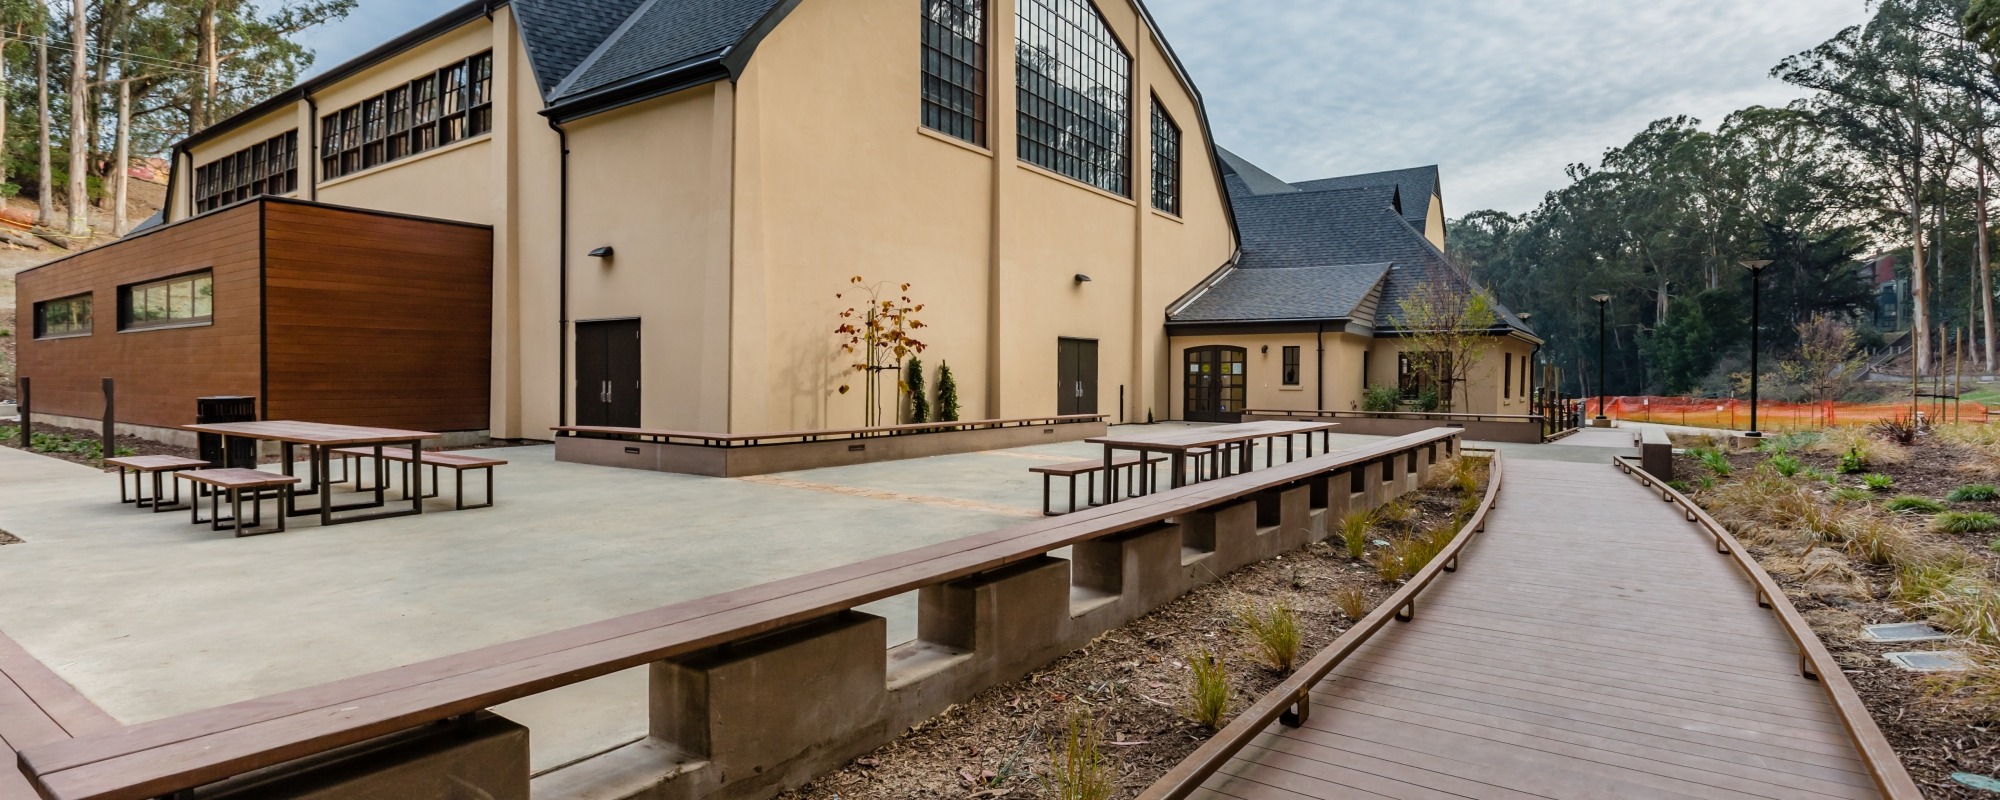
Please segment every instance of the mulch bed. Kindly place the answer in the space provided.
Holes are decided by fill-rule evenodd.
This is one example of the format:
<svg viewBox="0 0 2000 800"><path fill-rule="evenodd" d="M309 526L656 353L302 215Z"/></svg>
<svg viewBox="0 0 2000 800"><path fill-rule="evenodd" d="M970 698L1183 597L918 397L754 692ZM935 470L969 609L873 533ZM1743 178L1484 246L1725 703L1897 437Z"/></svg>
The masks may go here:
<svg viewBox="0 0 2000 800"><path fill-rule="evenodd" d="M1133 797L1190 754L1214 732L1187 719L1183 712L1189 701L1187 658L1205 648L1223 659L1229 671L1231 716L1277 686L1284 676L1253 655L1248 634L1239 631L1238 609L1283 601L1297 613L1302 634L1299 664L1321 650L1354 623L1330 599L1337 588L1358 587L1366 591L1371 609L1397 588L1379 579L1370 563L1350 559L1338 538L1240 569L1114 631L1107 632L1075 652L1015 682L990 689L924 723L877 750L780 797L790 800L835 800L839 798L989 798L1042 796L1050 766L1050 740L1065 733L1072 714L1083 708L1098 722L1116 771L1117 797ZM1371 540L1451 522L1459 492L1444 488L1423 490L1412 497L1415 514L1402 524L1379 526Z"/></svg>
<svg viewBox="0 0 2000 800"><path fill-rule="evenodd" d="M1861 625L1921 621L1887 600L1895 578L1893 568L1852 560L1850 566L1869 587L1871 599L1824 602L1807 591L1801 576L1780 566L1794 560L1795 552L1746 542L1749 552L1766 567L1838 662L1889 742L1928 797L1993 800L1995 793L1962 785L1950 777L1954 773L2000 776L2000 720L1969 706L1938 698L1924 674L1905 671L1885 660L1885 653L1963 647L1955 641L1891 644L1865 639ZM1910 494L1941 500L1955 487L1991 480L1958 467L1978 460L1958 445L1920 439L1906 465L1871 465L1867 471L1893 475L1896 487L1882 497ZM1999 567L1989 544L1994 534L1949 534L1916 524L1908 526L1922 541L1953 543ZM1746 473L1767 461L1770 455L1754 451L1729 453L1733 473ZM1791 455L1827 473L1836 473L1839 459L1834 456L1794 451ZM1713 474L1697 460L1681 454L1675 458L1677 477L1706 476ZM1954 510L2000 511L2000 502L1949 503ZM1856 476L1839 476L1841 486L1860 486Z"/></svg>

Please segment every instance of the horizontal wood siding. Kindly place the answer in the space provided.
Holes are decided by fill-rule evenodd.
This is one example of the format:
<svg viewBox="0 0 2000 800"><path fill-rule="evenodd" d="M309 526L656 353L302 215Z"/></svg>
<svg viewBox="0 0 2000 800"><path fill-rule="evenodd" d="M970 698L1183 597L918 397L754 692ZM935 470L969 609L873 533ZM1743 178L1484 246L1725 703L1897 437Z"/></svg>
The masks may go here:
<svg viewBox="0 0 2000 800"><path fill-rule="evenodd" d="M266 212L267 368L271 418L438 431L489 430L492 272L491 229L296 203L272 202Z"/></svg>
<svg viewBox="0 0 2000 800"><path fill-rule="evenodd" d="M260 395L259 298L259 240L257 204L252 203L158 229L23 272L17 276L19 375L31 378L33 411L97 419L103 412L102 377L116 379L117 417L120 422L166 427L194 423L195 398L206 395ZM119 332L117 322L118 290L122 286L207 268L212 269L214 280L213 318L209 325ZM86 292L93 293L93 333L87 336L38 340L33 337L34 303Z"/></svg>

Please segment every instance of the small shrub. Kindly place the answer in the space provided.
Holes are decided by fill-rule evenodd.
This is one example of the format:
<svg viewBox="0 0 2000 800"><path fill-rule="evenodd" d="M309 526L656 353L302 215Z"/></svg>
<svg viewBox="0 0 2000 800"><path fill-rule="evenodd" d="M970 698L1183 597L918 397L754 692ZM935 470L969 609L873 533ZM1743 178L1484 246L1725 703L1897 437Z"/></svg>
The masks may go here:
<svg viewBox="0 0 2000 800"><path fill-rule="evenodd" d="M1815 467L1805 466L1798 473L1799 477L1822 482L1831 486L1838 484L1838 476L1822 471Z"/></svg>
<svg viewBox="0 0 2000 800"><path fill-rule="evenodd" d="M1384 523L1402 523L1408 521L1414 514L1414 509L1408 502L1399 499L1385 504L1377 508L1374 513L1375 517Z"/></svg>
<svg viewBox="0 0 2000 800"><path fill-rule="evenodd" d="M1732 467L1726 455L1719 450L1711 448L1698 448L1689 452L1693 455L1718 477L1726 477L1731 474Z"/></svg>
<svg viewBox="0 0 2000 800"><path fill-rule="evenodd" d="M1985 502L2000 500L2000 489L1991 484L1974 484L1955 488L1948 494L1947 499L1952 502Z"/></svg>
<svg viewBox="0 0 2000 800"><path fill-rule="evenodd" d="M1849 504L1865 504L1871 502L1874 494L1863 488L1857 487L1840 487L1831 492L1830 496L1835 502Z"/></svg>
<svg viewBox="0 0 2000 800"><path fill-rule="evenodd" d="M1204 648L1186 659L1190 667L1189 686L1190 704L1186 712L1189 719L1212 730L1219 729L1228 709L1229 692L1226 669L1223 661Z"/></svg>
<svg viewBox="0 0 2000 800"><path fill-rule="evenodd" d="M1676 479L1668 482L1668 486L1678 492L1683 494L1687 494L1693 491L1693 487L1685 481Z"/></svg>
<svg viewBox="0 0 2000 800"><path fill-rule="evenodd" d="M1248 606L1238 609L1237 616L1252 640L1254 647L1270 666L1282 673L1289 674L1294 666L1301 644L1301 634L1297 613L1282 600L1262 609Z"/></svg>
<svg viewBox="0 0 2000 800"><path fill-rule="evenodd" d="M937 385L937 394L934 421L943 422L952 422L959 421L960 406L958 398L956 380L947 362L940 361Z"/></svg>
<svg viewBox="0 0 2000 800"><path fill-rule="evenodd" d="M1795 432L1762 439L1758 446L1759 450L1776 455L1783 455L1805 449L1819 442L1821 438L1819 434L1812 432Z"/></svg>
<svg viewBox="0 0 2000 800"><path fill-rule="evenodd" d="M1078 709L1070 715L1065 733L1061 737L1050 741L1050 771L1044 780L1045 796L1062 800L1107 800L1115 793L1117 770L1103 749L1102 732L1094 717L1087 711Z"/></svg>
<svg viewBox="0 0 2000 800"><path fill-rule="evenodd" d="M2000 516L1987 512L1978 512L1946 511L1935 516L1932 521L1933 527L1937 530L1950 533L1963 534L1989 532L2000 528Z"/></svg>
<svg viewBox="0 0 2000 800"><path fill-rule="evenodd" d="M1373 515L1365 510L1352 511L1341 517L1338 523L1340 534L1349 557L1353 559L1360 559L1364 556L1370 528L1373 523Z"/></svg>
<svg viewBox="0 0 2000 800"><path fill-rule="evenodd" d="M1847 452L1843 453L1840 460L1838 470L1840 474L1859 474L1868 466L1865 458L1858 448L1850 448Z"/></svg>
<svg viewBox="0 0 2000 800"><path fill-rule="evenodd" d="M1803 465L1800 460L1792 456L1780 454L1772 456L1768 462L1779 475L1786 477L1794 477L1799 473Z"/></svg>
<svg viewBox="0 0 2000 800"><path fill-rule="evenodd" d="M1895 482L1892 476L1880 473L1873 473L1862 476L1861 480L1866 488L1875 492L1887 492L1894 488Z"/></svg>
<svg viewBox="0 0 2000 800"><path fill-rule="evenodd" d="M1959 594L1976 587L1982 567L1968 554L1953 549L1930 553L1904 560L1898 565L1891 593L1895 599L1906 604L1920 605L1932 602L1938 595Z"/></svg>
<svg viewBox="0 0 2000 800"><path fill-rule="evenodd" d="M1363 399L1363 410L1371 412L1392 412L1396 410L1401 398L1397 387L1380 384L1370 384L1365 391Z"/></svg>
<svg viewBox="0 0 2000 800"><path fill-rule="evenodd" d="M1900 495L1883 504L1885 509L1892 512L1907 513L1922 513L1933 514L1944 511L1948 508L1942 503L1931 499L1913 495Z"/></svg>
<svg viewBox="0 0 2000 800"><path fill-rule="evenodd" d="M1908 547L1908 538L1901 528L1885 519L1871 517L1857 520L1850 527L1845 550L1852 556L1874 565L1883 566L1898 562Z"/></svg>
<svg viewBox="0 0 2000 800"><path fill-rule="evenodd" d="M1378 576L1386 583L1394 583L1401 580L1411 572L1406 566L1404 559L1406 554L1405 549L1401 544L1401 540L1391 542L1390 546L1379 548L1375 551L1372 562Z"/></svg>
<svg viewBox="0 0 2000 800"><path fill-rule="evenodd" d="M2000 645L2000 590L1982 582L1975 582L1961 587L1959 592L1940 595L1925 607L1932 620L1943 628L1988 646Z"/></svg>
<svg viewBox="0 0 2000 800"><path fill-rule="evenodd" d="M1907 414L1898 414L1895 418L1879 420L1870 426L1870 431L1899 445L1906 446L1913 444L1923 427L1921 419Z"/></svg>
<svg viewBox="0 0 2000 800"><path fill-rule="evenodd" d="M1335 590L1332 595L1332 599L1337 609L1350 620L1359 620L1368 613L1372 604L1366 590L1357 586L1346 586Z"/></svg>
<svg viewBox="0 0 2000 800"><path fill-rule="evenodd" d="M1443 401L1438 389L1434 386L1428 386L1421 389L1416 398L1412 401L1411 406L1416 411L1427 413L1435 412L1442 406Z"/></svg>
<svg viewBox="0 0 2000 800"><path fill-rule="evenodd" d="M909 421L914 422L930 422L930 406L923 367L920 359L912 357L907 363L902 389L907 393L909 400Z"/></svg>

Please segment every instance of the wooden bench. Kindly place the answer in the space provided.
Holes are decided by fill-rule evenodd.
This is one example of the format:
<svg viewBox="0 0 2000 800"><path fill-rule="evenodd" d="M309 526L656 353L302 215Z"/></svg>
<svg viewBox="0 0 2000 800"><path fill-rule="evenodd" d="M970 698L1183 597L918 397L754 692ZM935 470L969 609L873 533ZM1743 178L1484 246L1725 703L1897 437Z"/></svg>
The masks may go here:
<svg viewBox="0 0 2000 800"><path fill-rule="evenodd" d="M275 530L254 530L261 525L261 504L266 492L271 492L271 499L282 499L283 493L301 481L298 477L250 469L233 468L229 469L208 469L176 472L176 478L210 488L211 520L200 519L199 501L190 503L192 523L208 522L215 531L232 530L238 537L286 531L286 515L282 506L275 515L277 519ZM249 493L253 515L248 527L244 525L241 512L245 492ZM228 493L232 510L231 516L225 519L220 514L221 496Z"/></svg>
<svg viewBox="0 0 2000 800"><path fill-rule="evenodd" d="M166 455L141 455L105 459L104 464L119 468L120 503L133 503L140 508L152 508L155 512L177 510L182 506L178 481L173 481L173 500L170 506L161 504L164 476L175 472L208 468L210 463L200 459ZM142 476L151 476L151 497L145 496ZM125 479L128 472L132 475L132 492L128 500Z"/></svg>
<svg viewBox="0 0 2000 800"><path fill-rule="evenodd" d="M508 464L506 460L457 452L423 451L421 455L422 464L432 468L431 491L423 496L429 498L438 496L441 483L438 478L440 468L453 470L456 478L455 509L462 510L489 507L493 505L493 468ZM358 490L363 490L359 470L359 464L376 458L375 447L348 447L333 449L332 454L341 458L344 472L351 476ZM470 470L483 470L486 478L485 502L475 505L465 505L464 473ZM415 465L409 449L385 447L380 450L381 460L402 463L404 473L405 499L408 499L409 470ZM383 479L381 465L377 463L375 473L377 481ZM355 464L351 469L347 466L351 458Z"/></svg>
<svg viewBox="0 0 2000 800"><path fill-rule="evenodd" d="M1075 478L1082 474L1087 482L1086 499L1095 498L1095 476L1106 469L1102 458L1031 468L1032 472L1043 476L1043 512L1046 517L1078 511ZM1109 493L1114 501L1118 498L1117 475L1125 475L1126 489L1124 495L1134 497L1152 493L1156 484L1156 465L1167 460L1165 455L1133 453L1119 456L1112 466L1115 471ZM1069 511L1057 513L1051 509L1052 478L1057 476L1067 477L1069 482ZM1094 501L1090 501L1091 506L1100 505Z"/></svg>

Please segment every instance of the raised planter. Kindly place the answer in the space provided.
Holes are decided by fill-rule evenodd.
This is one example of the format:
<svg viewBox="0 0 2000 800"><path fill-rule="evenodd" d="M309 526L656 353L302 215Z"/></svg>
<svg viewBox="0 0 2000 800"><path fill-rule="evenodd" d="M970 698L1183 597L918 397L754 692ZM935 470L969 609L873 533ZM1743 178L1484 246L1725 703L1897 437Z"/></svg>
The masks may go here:
<svg viewBox="0 0 2000 800"><path fill-rule="evenodd" d="M650 429L577 426L555 427L557 461L718 477L737 477L1074 441L1107 434L1104 415L1075 415L1054 417L916 424L857 429L746 434L721 434Z"/></svg>
<svg viewBox="0 0 2000 800"><path fill-rule="evenodd" d="M1538 415L1497 415L1413 412L1248 410L1243 415L1243 421L1339 420L1341 433L1386 436L1399 436L1440 427L1464 429L1467 440L1496 442L1539 443L1543 442L1544 418Z"/></svg>

